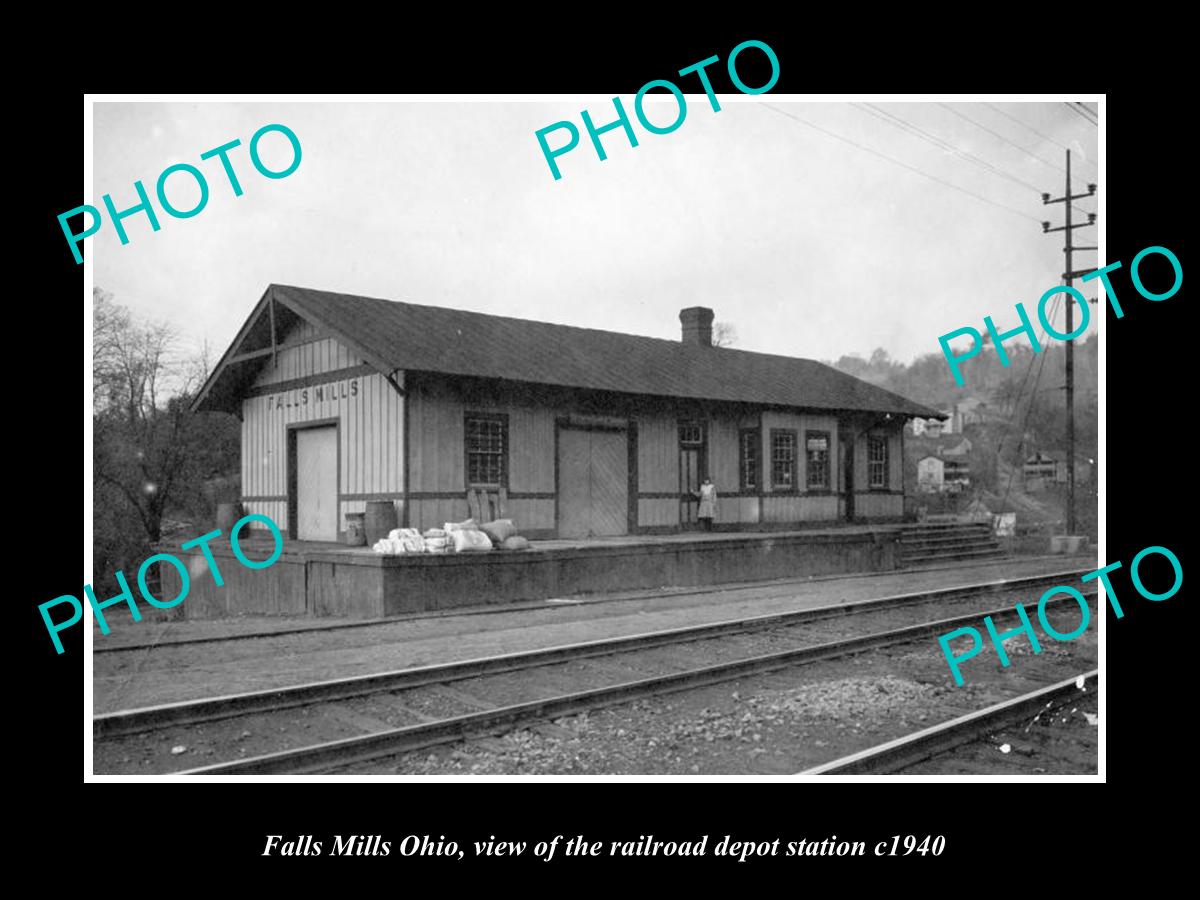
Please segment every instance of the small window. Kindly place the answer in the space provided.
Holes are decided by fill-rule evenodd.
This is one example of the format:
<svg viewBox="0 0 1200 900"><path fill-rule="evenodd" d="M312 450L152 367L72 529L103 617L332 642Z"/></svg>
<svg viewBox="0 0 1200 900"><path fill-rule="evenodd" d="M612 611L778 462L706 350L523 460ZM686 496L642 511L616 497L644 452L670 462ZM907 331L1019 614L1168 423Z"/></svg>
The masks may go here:
<svg viewBox="0 0 1200 900"><path fill-rule="evenodd" d="M807 431L806 436L807 472L807 488L811 490L830 490L830 467L829 463L830 437L829 432Z"/></svg>
<svg viewBox="0 0 1200 900"><path fill-rule="evenodd" d="M888 488L888 439L884 437L871 436L868 440L868 484L871 489Z"/></svg>
<svg viewBox="0 0 1200 900"><path fill-rule="evenodd" d="M508 433L506 416L493 415L467 415L465 422L466 471L468 486L475 485L507 486Z"/></svg>
<svg viewBox="0 0 1200 900"><path fill-rule="evenodd" d="M796 432L791 430L771 429L771 438L772 488L778 491L796 490Z"/></svg>
<svg viewBox="0 0 1200 900"><path fill-rule="evenodd" d="M761 438L759 429L744 429L739 432L739 458L740 486L742 491L755 491L759 490L760 472L760 458Z"/></svg>
<svg viewBox="0 0 1200 900"><path fill-rule="evenodd" d="M704 441L703 429L701 423L689 422L684 423L680 423L678 427L680 445L693 446L702 446Z"/></svg>

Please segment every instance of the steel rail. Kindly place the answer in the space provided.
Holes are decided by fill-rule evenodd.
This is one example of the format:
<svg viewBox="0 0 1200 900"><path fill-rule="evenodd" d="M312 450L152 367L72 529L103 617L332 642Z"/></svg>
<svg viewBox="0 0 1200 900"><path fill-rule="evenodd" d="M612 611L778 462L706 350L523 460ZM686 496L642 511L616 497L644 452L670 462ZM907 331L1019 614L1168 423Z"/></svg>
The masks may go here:
<svg viewBox="0 0 1200 900"><path fill-rule="evenodd" d="M822 581L865 578L889 573L872 572L786 578L747 582L733 582L655 590L620 591L608 596L592 595L579 595L587 598L552 605L550 600L517 602L483 607L464 607L359 620L292 627L274 630L114 645L93 643L93 655L138 652L151 652L176 647L255 640L264 640L309 634L388 626L409 622L547 611L651 600L674 599L720 593L729 593L757 589L785 588L790 585L811 585ZM1004 561L999 558L991 560L955 560L953 565L939 566L922 565L914 568L897 570L891 574L917 574L953 570L959 571ZM1072 556L1056 555L1055 560L1070 560ZM1032 575L1021 578L1039 578L1044 576ZM1026 560L1045 559L1049 557L1033 557Z"/></svg>
<svg viewBox="0 0 1200 900"><path fill-rule="evenodd" d="M1006 727L1040 711L1066 703L1080 690L1095 689L1098 682L1098 670L1093 670L1018 697L922 730L914 733L800 772L800 776L867 774L891 774L967 743L973 742L1000 728Z"/></svg>
<svg viewBox="0 0 1200 900"><path fill-rule="evenodd" d="M904 643L966 624L978 623L981 617L1006 618L1016 614L1015 607L988 610L844 640L793 649L538 700L299 748L170 773L174 775L303 774L431 747L436 745L503 732L527 723L571 715L642 698L717 684L743 677ZM1075 603L1074 598L1060 597L1046 603L1048 609Z"/></svg>
<svg viewBox="0 0 1200 900"><path fill-rule="evenodd" d="M1079 571L1058 573L1005 580L769 614L507 654L275 688L111 712L93 716L93 738L97 740L164 728L219 720L251 713L272 711L471 678L584 659L809 622L906 607L923 603L1022 590L1078 577Z"/></svg>

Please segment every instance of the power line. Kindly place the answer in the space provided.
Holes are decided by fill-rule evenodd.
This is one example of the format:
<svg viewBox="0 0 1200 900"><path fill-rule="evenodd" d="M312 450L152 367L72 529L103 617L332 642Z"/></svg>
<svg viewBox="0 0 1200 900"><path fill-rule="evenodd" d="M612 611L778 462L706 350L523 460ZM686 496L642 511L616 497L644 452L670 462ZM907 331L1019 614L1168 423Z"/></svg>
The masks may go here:
<svg viewBox="0 0 1200 900"><path fill-rule="evenodd" d="M758 104L781 115L794 120L843 142L849 144L899 166L952 189L998 208L1040 224L1041 220L1021 211L995 201L945 180L865 145L809 121L797 115L785 111L769 103Z"/></svg>
<svg viewBox="0 0 1200 900"><path fill-rule="evenodd" d="M1070 149L1065 145L1058 141L1042 133L1032 126L1020 119L1006 112L990 102L985 104L998 113L1014 122L1046 141L1064 150ZM1085 160L1089 166L1096 169L1096 164Z"/></svg>
<svg viewBox="0 0 1200 900"><path fill-rule="evenodd" d="M1021 398L1024 393L1031 372L1036 364L1038 370L1032 389L1029 393L1024 416L1021 423L1017 452L1017 463L1010 468L1010 475L1001 504L1001 508L1007 505L1017 466L1022 465L1026 430L1029 417L1039 392L1038 388L1046 358L1050 355L1048 347L1040 353L1036 352L1030 356L1029 364L1014 402L1014 413L1013 422L1002 434L997 450L997 466L1001 460L1003 448L1010 430L1016 419L1016 412L1020 407ZM1046 321L1053 322L1063 295L1060 293L1055 295L1050 305ZM1039 346L1046 338L1048 329L1043 327Z"/></svg>
<svg viewBox="0 0 1200 900"><path fill-rule="evenodd" d="M1029 189L1040 196L1043 192L1041 188L1011 174L968 151L963 150L956 145L915 125L902 117L889 112L869 103L858 104L863 109L892 124L927 141L940 149L953 153L991 172Z"/></svg>
<svg viewBox="0 0 1200 900"><path fill-rule="evenodd" d="M1000 133L991 129L974 119L944 103L937 103L943 108L980 129L994 136L1003 142L1021 151L1031 158L1061 172L1065 172L1064 167L1053 162L1044 159L1036 155L1029 149L1017 144Z"/></svg>
<svg viewBox="0 0 1200 900"><path fill-rule="evenodd" d="M1090 114L1092 112L1085 107L1078 103L1065 102L1065 105L1090 124L1094 125L1098 124L1098 118L1093 119Z"/></svg>
<svg viewBox="0 0 1200 900"><path fill-rule="evenodd" d="M1067 534L1073 534L1076 526L1075 460L1076 438L1074 407L1074 343L1068 337L1065 349L1065 372L1066 440L1067 446L1066 477L1068 491L1066 517ZM1072 222L1073 201L1095 193L1095 185L1088 185L1088 194L1072 194L1070 173L1071 165L1071 153L1068 149L1066 156L1065 192L1063 197L1052 199L1048 194L1043 197L1044 204L1064 202L1064 225L1052 229L1049 222L1043 223L1043 232L1060 231L1064 233L1065 270L1063 276L1067 290L1072 292L1072 284L1075 278L1085 275L1084 271L1075 272L1072 255L1077 251L1073 239L1073 229L1080 226ZM1065 302L1066 318L1066 334L1073 335L1073 309L1069 300ZM1087 301L1083 300L1082 311L1085 325L1088 311ZM1089 214L1089 221L1080 225L1094 224L1095 214ZM1079 250L1095 250L1097 247L1080 247Z"/></svg>
<svg viewBox="0 0 1200 900"><path fill-rule="evenodd" d="M1010 478L1001 504L1002 508L1007 505L1017 465L1022 465L1028 419L1034 405L1034 400L1038 392L1038 386L1049 352L1044 352L1038 362L1038 370L1021 425L1021 431L1017 451L1017 463L1010 470ZM1031 369L1033 363L1031 358Z"/></svg>
<svg viewBox="0 0 1200 900"><path fill-rule="evenodd" d="M1088 119L1094 123L1098 123L1098 110L1094 110L1086 105L1084 102L1076 101L1072 103L1076 109L1083 113Z"/></svg>

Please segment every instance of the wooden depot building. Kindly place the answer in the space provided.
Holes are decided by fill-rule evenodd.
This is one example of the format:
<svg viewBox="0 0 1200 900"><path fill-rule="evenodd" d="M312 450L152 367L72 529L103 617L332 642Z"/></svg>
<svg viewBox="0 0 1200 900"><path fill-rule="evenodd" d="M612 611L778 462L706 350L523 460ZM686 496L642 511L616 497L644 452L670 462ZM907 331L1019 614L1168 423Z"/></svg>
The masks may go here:
<svg viewBox="0 0 1200 900"><path fill-rule="evenodd" d="M714 528L724 531L786 529L805 523L899 521L903 512L903 426L908 417L939 417L940 413L817 362L712 346L713 311L698 306L680 311L681 339L674 341L272 284L266 291L197 396L195 409L234 412L242 421L241 500L246 511L267 514L295 541L336 541L346 527L345 515L376 499L394 500L400 524L424 529L467 518L471 488L505 492L507 516L530 538L577 538L686 531L696 526L695 489L710 476L720 497Z"/></svg>

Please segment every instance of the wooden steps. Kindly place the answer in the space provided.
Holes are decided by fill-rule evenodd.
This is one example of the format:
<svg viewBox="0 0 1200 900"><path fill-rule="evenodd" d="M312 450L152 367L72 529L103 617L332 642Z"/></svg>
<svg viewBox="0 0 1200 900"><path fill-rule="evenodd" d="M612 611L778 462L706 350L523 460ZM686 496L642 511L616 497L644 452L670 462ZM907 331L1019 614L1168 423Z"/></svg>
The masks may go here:
<svg viewBox="0 0 1200 900"><path fill-rule="evenodd" d="M905 526L900 541L900 567L908 567L952 560L973 560L993 558L1003 554L989 522L926 522Z"/></svg>

